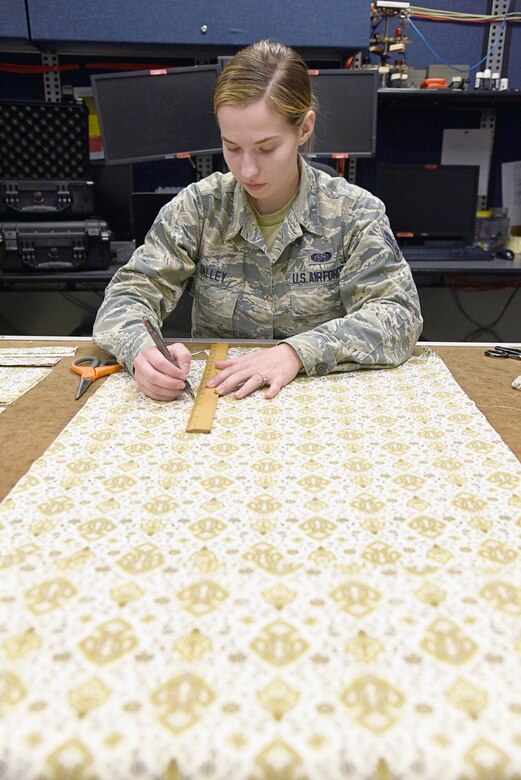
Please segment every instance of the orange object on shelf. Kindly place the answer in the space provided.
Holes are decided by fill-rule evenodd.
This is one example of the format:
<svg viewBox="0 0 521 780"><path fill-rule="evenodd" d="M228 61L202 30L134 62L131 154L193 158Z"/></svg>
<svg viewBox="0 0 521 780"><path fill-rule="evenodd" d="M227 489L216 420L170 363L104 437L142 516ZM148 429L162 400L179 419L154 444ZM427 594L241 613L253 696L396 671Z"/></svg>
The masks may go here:
<svg viewBox="0 0 521 780"><path fill-rule="evenodd" d="M427 78L422 81L421 86L422 89L444 89L448 88L448 82L443 78Z"/></svg>

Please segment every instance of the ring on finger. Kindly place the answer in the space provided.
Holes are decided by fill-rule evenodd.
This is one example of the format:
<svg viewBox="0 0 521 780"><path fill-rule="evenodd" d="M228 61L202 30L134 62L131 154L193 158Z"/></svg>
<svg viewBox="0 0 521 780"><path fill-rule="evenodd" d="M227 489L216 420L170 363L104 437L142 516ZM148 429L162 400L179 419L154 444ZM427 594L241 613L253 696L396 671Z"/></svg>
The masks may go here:
<svg viewBox="0 0 521 780"><path fill-rule="evenodd" d="M255 374L261 377L262 382L261 387L265 386L268 382L268 379L266 375L259 373Z"/></svg>

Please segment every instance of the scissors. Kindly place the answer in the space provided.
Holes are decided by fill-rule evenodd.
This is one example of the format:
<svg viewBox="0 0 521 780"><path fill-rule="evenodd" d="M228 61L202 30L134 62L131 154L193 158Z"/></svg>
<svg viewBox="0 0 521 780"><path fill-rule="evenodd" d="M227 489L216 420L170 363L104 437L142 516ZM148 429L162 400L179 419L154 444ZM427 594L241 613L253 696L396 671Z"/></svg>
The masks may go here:
<svg viewBox="0 0 521 780"><path fill-rule="evenodd" d="M121 370L122 366L114 359L109 359L101 362L99 358L95 356L86 356L75 359L70 367L74 372L80 375L80 380L75 397L77 401L87 389L92 382L111 373ZM88 363L91 365L86 366L82 365Z"/></svg>
<svg viewBox="0 0 521 780"><path fill-rule="evenodd" d="M518 359L521 360L521 349L510 347L505 347L498 345L494 349L486 350L484 353L485 356L493 357Z"/></svg>

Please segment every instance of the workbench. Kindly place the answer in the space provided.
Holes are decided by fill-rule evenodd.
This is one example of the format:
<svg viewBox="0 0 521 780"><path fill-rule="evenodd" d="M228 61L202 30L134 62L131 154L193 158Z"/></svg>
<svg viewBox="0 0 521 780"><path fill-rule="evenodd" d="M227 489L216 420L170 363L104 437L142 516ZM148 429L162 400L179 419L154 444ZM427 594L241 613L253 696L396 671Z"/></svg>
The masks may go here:
<svg viewBox="0 0 521 780"><path fill-rule="evenodd" d="M220 398L211 434L186 434L189 397L167 404L146 399L124 371L94 383L79 401L73 400L78 379L70 370L70 358L63 358L42 381L0 413L2 463L0 519L0 755L5 777L16 778L211 780L341 780L515 778L521 771L521 463L521 392L510 386L521 371L521 362L484 357L484 346L420 344L411 360L399 368L297 378L272 401L264 401L261 390L242 401ZM86 339L63 339L52 343L77 346L76 356L101 353ZM33 347L47 342L3 339L0 346ZM191 377L195 388L205 362L194 359ZM187 344L195 352L208 345Z"/></svg>

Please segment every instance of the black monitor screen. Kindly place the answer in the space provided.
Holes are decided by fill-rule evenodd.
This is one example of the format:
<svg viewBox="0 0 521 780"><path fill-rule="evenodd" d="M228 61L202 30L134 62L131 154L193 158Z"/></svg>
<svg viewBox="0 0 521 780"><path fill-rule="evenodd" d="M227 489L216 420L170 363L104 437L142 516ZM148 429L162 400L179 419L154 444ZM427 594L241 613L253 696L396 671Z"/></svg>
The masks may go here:
<svg viewBox="0 0 521 780"><path fill-rule="evenodd" d="M140 246L144 243L146 235L153 224L160 209L175 197L176 192L133 192L131 198L131 207L132 229L136 247Z"/></svg>
<svg viewBox="0 0 521 780"><path fill-rule="evenodd" d="M312 89L319 102L315 132L315 141L312 151L313 156L331 156L335 154L347 154L353 157L368 157L374 155L376 139L377 95L378 75L376 70L357 70L338 69L330 70L310 71Z"/></svg>
<svg viewBox="0 0 521 780"><path fill-rule="evenodd" d="M377 170L377 195L384 202L391 226L397 238L414 239L437 238L473 242L478 189L479 167L462 165L413 165L381 164Z"/></svg>
<svg viewBox="0 0 521 780"><path fill-rule="evenodd" d="M106 163L121 163L170 158L185 153L195 154L218 152L221 147L220 135L213 112L213 95L218 72L218 65L201 66L96 75L91 77L93 92L99 120Z"/></svg>

